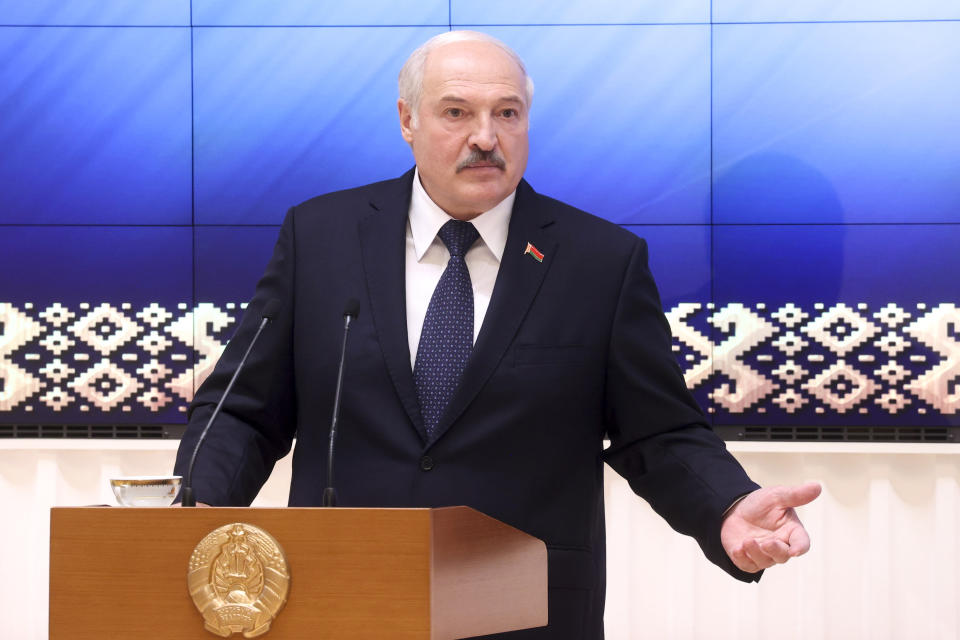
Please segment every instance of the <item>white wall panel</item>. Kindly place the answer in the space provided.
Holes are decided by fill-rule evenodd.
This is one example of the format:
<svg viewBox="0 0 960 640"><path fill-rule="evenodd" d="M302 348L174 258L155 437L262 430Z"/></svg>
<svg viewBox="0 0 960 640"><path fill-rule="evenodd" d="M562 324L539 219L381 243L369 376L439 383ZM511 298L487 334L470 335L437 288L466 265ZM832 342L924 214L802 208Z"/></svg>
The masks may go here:
<svg viewBox="0 0 960 640"><path fill-rule="evenodd" d="M747 640L888 639L917 638L943 640L960 638L956 604L960 598L960 554L955 550L960 532L957 503L960 499L960 445L875 444L731 443L730 447L755 479L766 485L796 483L814 479L824 483L824 494L800 512L814 542L809 555L767 572L760 584L739 584L703 559L695 542L673 532L614 473L607 473L608 589L606 623L608 640L661 639ZM0 619L4 620L4 638L39 640L47 636L49 507L113 503L107 479L120 474L163 474L172 468L177 441L8 440L0 442L0 502L9 516L0 532ZM254 504L260 506L284 505L290 478L289 457L282 461Z"/></svg>

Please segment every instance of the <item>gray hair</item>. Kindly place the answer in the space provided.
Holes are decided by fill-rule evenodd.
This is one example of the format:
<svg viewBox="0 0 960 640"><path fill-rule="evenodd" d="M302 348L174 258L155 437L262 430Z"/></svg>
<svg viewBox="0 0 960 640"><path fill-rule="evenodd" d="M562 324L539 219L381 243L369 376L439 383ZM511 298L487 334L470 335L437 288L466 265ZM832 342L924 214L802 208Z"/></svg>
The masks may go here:
<svg viewBox="0 0 960 640"><path fill-rule="evenodd" d="M502 49L519 66L524 76L528 109L533 99L534 85L520 56L502 41L485 33L466 30L444 32L431 38L411 53L400 71L398 80L399 98L411 106L412 124L416 127L418 111L423 93L423 80L425 64L430 53L441 46L455 42L474 41L490 43Z"/></svg>

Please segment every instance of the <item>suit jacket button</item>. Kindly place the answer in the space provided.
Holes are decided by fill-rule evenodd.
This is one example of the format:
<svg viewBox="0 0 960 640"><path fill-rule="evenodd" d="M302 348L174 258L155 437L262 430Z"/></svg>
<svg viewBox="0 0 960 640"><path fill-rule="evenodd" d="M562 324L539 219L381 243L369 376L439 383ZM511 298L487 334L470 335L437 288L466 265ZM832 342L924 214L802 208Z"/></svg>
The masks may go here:
<svg viewBox="0 0 960 640"><path fill-rule="evenodd" d="M433 459L429 456L423 456L420 460L420 466L421 470L425 471L429 471L434 468L434 463Z"/></svg>

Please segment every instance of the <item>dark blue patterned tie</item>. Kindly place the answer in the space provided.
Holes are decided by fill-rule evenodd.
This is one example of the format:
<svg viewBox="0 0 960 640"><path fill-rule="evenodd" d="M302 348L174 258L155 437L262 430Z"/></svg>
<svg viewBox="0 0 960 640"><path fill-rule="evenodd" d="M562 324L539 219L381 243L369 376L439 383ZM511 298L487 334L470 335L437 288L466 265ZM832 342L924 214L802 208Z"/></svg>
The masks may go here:
<svg viewBox="0 0 960 640"><path fill-rule="evenodd" d="M473 346L474 322L474 304L471 280L464 258L465 254L480 235L470 222L450 220L439 230L438 235L450 252L450 259L434 291L426 313L415 362L414 375L421 411L428 439L432 441L435 429L458 384Z"/></svg>

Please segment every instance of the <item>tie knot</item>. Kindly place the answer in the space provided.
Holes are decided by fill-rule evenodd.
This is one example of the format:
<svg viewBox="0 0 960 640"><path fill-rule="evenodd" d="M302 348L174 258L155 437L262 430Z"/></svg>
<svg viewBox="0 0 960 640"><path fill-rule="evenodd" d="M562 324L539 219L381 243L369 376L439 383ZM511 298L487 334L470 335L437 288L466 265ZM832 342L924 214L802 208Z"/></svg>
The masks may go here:
<svg viewBox="0 0 960 640"><path fill-rule="evenodd" d="M438 235L447 248L451 256L462 257L473 244L480 235L472 223L466 221L456 220L450 220L443 225L439 231Z"/></svg>

